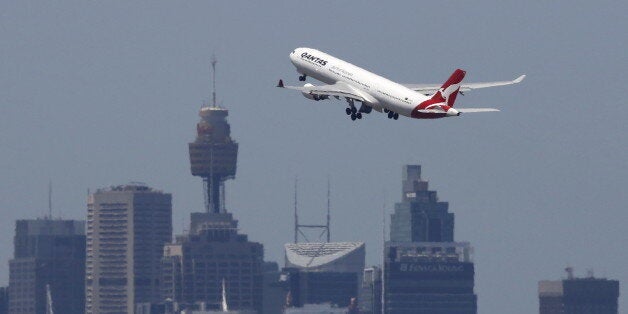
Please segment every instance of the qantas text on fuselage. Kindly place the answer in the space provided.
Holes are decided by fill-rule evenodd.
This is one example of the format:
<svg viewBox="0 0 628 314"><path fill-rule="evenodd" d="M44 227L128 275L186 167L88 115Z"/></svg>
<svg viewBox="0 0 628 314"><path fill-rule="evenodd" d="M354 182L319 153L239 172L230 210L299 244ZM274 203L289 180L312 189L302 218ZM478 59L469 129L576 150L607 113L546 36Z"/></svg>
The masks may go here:
<svg viewBox="0 0 628 314"><path fill-rule="evenodd" d="M457 95L463 92L481 88L514 84L521 82L525 74L512 81L505 81L474 83L462 83L466 71L456 69L444 84L399 84L318 50L310 48L297 48L290 55L290 59L300 76L299 81L305 81L308 76L322 82L327 85L315 85L307 83L303 86L285 86L282 79L277 86L301 91L305 97L314 100L324 100L332 96L338 99L343 98L347 101L348 106L345 110L352 120L361 119L363 114L371 113L373 109L387 114L388 118L396 119L401 115L414 118L425 119L430 119L454 116L458 116L463 112L478 112L499 111L492 108L453 108ZM356 108L355 102L361 102L360 109Z"/></svg>

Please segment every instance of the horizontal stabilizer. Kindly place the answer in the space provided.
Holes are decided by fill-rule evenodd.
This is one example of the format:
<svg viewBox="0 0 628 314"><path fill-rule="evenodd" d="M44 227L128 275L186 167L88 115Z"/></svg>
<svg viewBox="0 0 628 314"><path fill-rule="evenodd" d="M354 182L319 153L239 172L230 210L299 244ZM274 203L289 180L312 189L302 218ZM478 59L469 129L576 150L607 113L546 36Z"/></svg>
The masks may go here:
<svg viewBox="0 0 628 314"><path fill-rule="evenodd" d="M456 108L456 110L462 113L469 113L488 112L496 112L500 111L500 110L493 108Z"/></svg>

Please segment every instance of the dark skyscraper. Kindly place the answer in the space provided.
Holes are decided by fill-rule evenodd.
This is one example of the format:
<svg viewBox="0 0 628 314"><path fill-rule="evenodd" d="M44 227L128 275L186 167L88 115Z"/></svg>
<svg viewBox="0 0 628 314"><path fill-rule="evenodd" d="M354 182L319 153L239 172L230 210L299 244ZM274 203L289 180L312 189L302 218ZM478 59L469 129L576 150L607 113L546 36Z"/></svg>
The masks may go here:
<svg viewBox="0 0 628 314"><path fill-rule="evenodd" d="M113 313L133 313L136 303L157 303L161 301L161 261L164 245L171 242L172 234L172 195L139 184L134 184L101 189L88 197L86 284L86 314Z"/></svg>
<svg viewBox="0 0 628 314"><path fill-rule="evenodd" d="M230 309L237 310L255 310L261 313L262 303L262 284L263 248L262 244L248 241L247 236L237 232L237 220L233 220L231 213L192 213L192 225L188 234L177 237L176 243L167 245L164 250L163 269L164 297L176 302L180 309L198 309L204 307L211 309L219 309L221 305L221 288L224 279L226 287L226 298Z"/></svg>
<svg viewBox="0 0 628 314"><path fill-rule="evenodd" d="M539 313L542 314L618 314L619 281L591 277L585 278L574 278L570 268L568 268L569 278L564 280L554 281L540 281L538 285L539 297Z"/></svg>
<svg viewBox="0 0 628 314"><path fill-rule="evenodd" d="M47 290L50 291L55 313L84 314L84 304L85 298L84 289L85 251L85 225L84 221L66 220L55 220L47 218L34 220L17 220L14 241L14 257L9 264L10 271L9 288L9 313L22 314L44 314L46 310L47 298Z"/></svg>
<svg viewBox="0 0 628 314"><path fill-rule="evenodd" d="M381 303L382 284L381 277L382 279L381 268L377 267L369 267L364 270L362 285L360 291L359 303L360 313L367 314L377 314L381 313L382 306Z"/></svg>
<svg viewBox="0 0 628 314"><path fill-rule="evenodd" d="M390 240L394 242L454 242L454 214L448 212L448 203L439 201L438 199L437 192L428 190L428 182L421 179L421 165L404 165L402 185L402 202L395 204L395 211L391 218Z"/></svg>
<svg viewBox="0 0 628 314"><path fill-rule="evenodd" d="M0 314L8 314L9 302L9 291L8 287L0 287Z"/></svg>
<svg viewBox="0 0 628 314"><path fill-rule="evenodd" d="M472 261L472 249L467 242L454 242L454 214L448 212L448 202L439 202L436 191L429 191L427 181L421 180L421 167L417 165L408 165L403 167L402 202L396 204L391 219L390 241L386 243L384 255L384 275L385 313L473 314L477 313L477 297L474 293L474 265Z"/></svg>

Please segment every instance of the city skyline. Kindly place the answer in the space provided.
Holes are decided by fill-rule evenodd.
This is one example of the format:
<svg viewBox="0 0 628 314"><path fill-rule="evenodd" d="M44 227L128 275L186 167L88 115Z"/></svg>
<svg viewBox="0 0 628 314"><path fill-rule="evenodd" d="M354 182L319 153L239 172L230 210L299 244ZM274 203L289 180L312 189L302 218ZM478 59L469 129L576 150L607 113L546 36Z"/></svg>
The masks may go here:
<svg viewBox="0 0 628 314"><path fill-rule="evenodd" d="M178 235L188 223L189 214L203 209L202 184L190 174L186 144L193 139L199 106L211 98L210 59L213 52L217 53L217 102L228 108L234 136L240 146L237 179L227 183L227 204L250 238L265 245L267 260L281 261L284 243L292 242L293 177L300 177L299 212L304 221L325 221L327 176L331 179L332 241L366 241L367 265L379 263L382 207L390 208L399 198L398 168L404 164L421 163L433 188L447 201L459 222L456 237L470 241L476 249L476 289L479 312L529 313L536 310L536 280L550 278L567 265L595 269L600 276L627 278L626 254L622 246L628 196L622 190L628 176L628 152L621 137L627 132L628 111L622 110L626 44L624 31L628 26L623 16L628 4L492 3L429 3L397 2L384 6L366 2L361 7L338 3L333 10L318 3L173 3L157 1L151 4L103 2L60 4L7 1L0 4L0 87L0 208L4 216L2 230L12 230L14 220L47 215L47 183L53 180L53 215L74 219L84 218L87 190L139 180L173 194L173 227ZM332 101L310 102L299 95L288 95L274 88L278 77L292 83L297 81L287 54L299 45L319 48L401 82L441 82L456 66L467 70L467 80L510 79L512 73L526 72L528 78L515 88L505 88L458 97L460 105L499 105L503 112L448 121L390 121L383 116L371 115L358 126L345 119L344 103ZM9 260L12 242L8 232L0 241L0 260ZM0 281L8 282L8 264L1 263ZM342 228L360 217L361 228ZM620 310L628 305L626 295L620 295Z"/></svg>

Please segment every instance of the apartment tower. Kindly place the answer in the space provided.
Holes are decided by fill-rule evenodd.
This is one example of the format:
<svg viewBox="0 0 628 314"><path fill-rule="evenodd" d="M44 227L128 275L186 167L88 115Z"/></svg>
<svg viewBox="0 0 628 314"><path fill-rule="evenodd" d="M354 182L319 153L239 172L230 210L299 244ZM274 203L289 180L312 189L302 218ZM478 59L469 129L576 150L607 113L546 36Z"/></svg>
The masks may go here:
<svg viewBox="0 0 628 314"><path fill-rule="evenodd" d="M86 288L86 313L91 314L118 313L134 313L135 303L157 303L161 301L161 262L164 244L171 242L172 228L172 199L171 194L161 192L140 184L130 184L101 189L90 195L88 201L87 234Z"/></svg>

